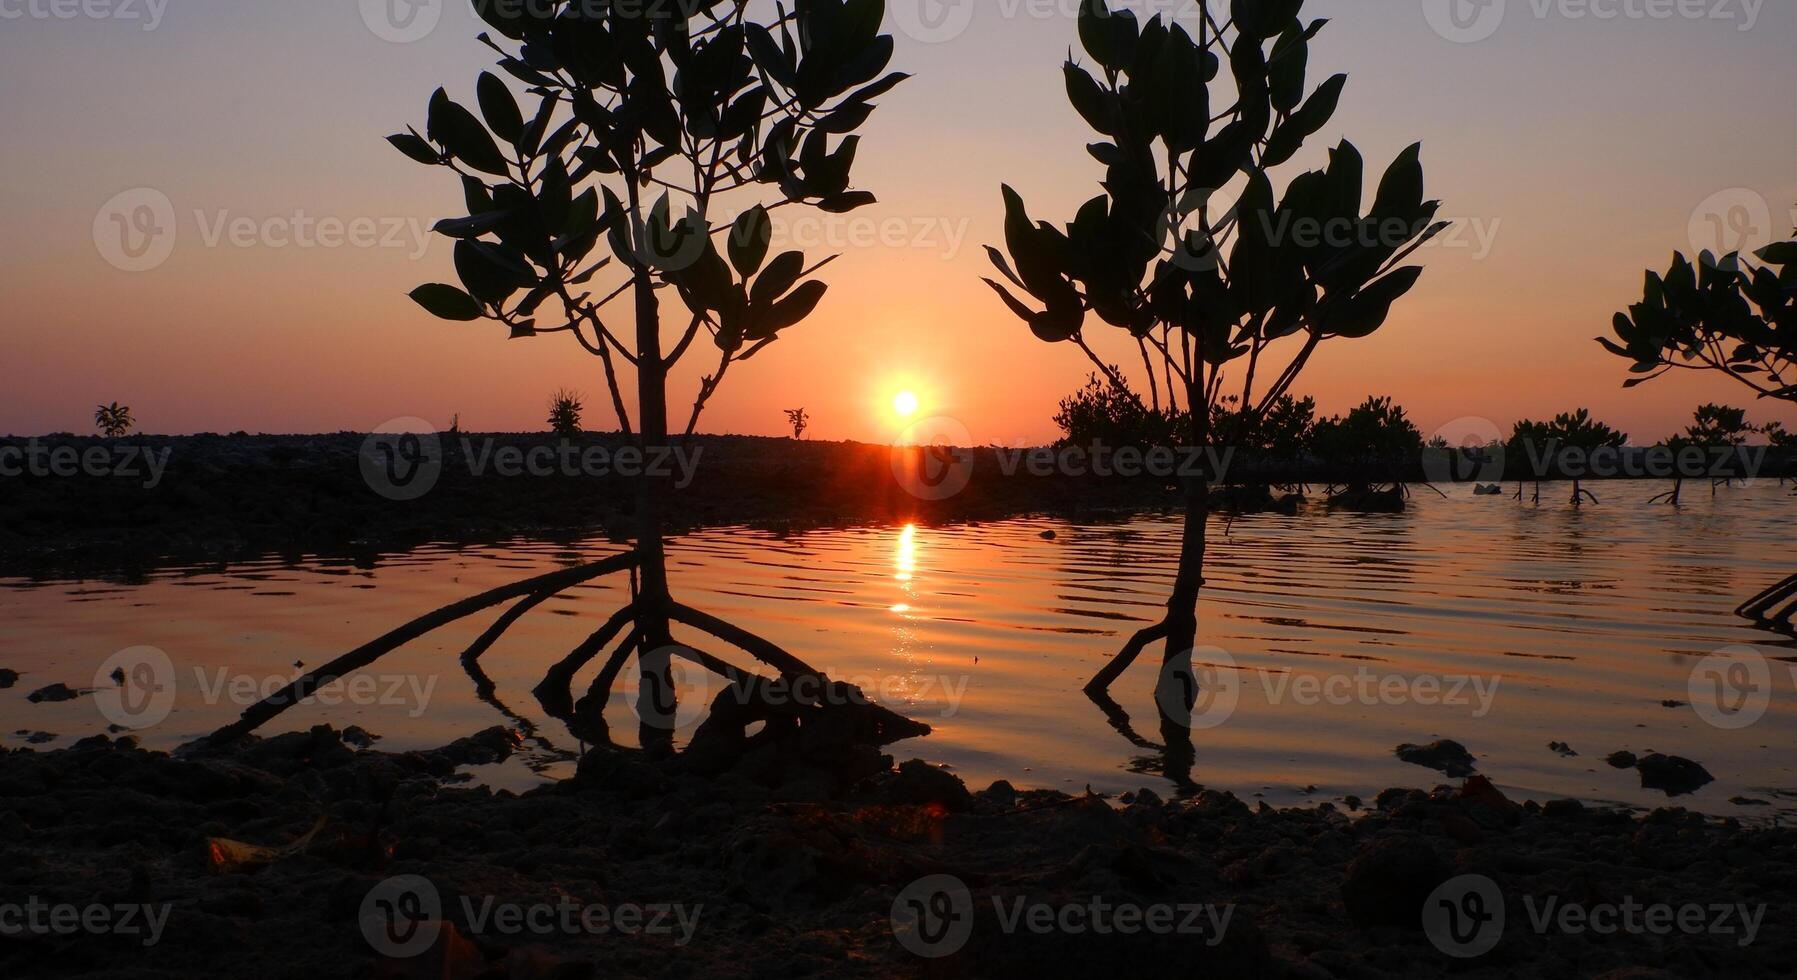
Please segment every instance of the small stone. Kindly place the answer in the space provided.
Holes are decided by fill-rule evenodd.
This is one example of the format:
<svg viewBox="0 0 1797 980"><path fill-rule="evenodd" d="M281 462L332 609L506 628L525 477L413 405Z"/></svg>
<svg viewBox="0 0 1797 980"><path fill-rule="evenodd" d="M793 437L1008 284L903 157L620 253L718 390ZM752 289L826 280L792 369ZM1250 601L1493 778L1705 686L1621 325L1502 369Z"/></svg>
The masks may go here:
<svg viewBox="0 0 1797 980"><path fill-rule="evenodd" d="M35 691L28 695L28 700L33 703L54 702L65 702L77 698L81 692L74 691L61 683L56 683Z"/></svg>
<svg viewBox="0 0 1797 980"><path fill-rule="evenodd" d="M1637 768L1641 775L1642 788L1661 790L1672 796L1689 794L1714 781L1714 777L1698 763L1679 757L1654 753L1639 760Z"/></svg>
<svg viewBox="0 0 1797 980"><path fill-rule="evenodd" d="M6 669L0 669L0 689L9 689L15 685L20 675L17 671Z"/></svg>
<svg viewBox="0 0 1797 980"><path fill-rule="evenodd" d="M1635 768L1638 762L1637 758L1633 753L1626 751L1618 751L1605 758L1606 763L1616 769L1628 769Z"/></svg>
<svg viewBox="0 0 1797 980"><path fill-rule="evenodd" d="M980 794L982 798L1004 808L1010 808L1016 804L1017 792L1012 784L1004 780L999 780L994 782Z"/></svg>
<svg viewBox="0 0 1797 980"><path fill-rule="evenodd" d="M971 795L959 778L921 760L913 759L900 765L895 779L887 785L886 791L889 802L901 804L920 805L938 804L953 812L967 809L972 803Z"/></svg>
<svg viewBox="0 0 1797 980"><path fill-rule="evenodd" d="M1549 801L1544 805L1542 811L1547 818L1560 820L1575 819L1583 816L1585 812L1585 807L1580 801L1572 799L1558 799Z"/></svg>
<svg viewBox="0 0 1797 980"><path fill-rule="evenodd" d="M1472 775L1476 770L1475 759L1462 744L1451 740L1441 740L1424 746L1405 744L1398 746L1395 751L1398 758L1405 762L1443 772L1451 777L1460 778Z"/></svg>
<svg viewBox="0 0 1797 980"><path fill-rule="evenodd" d="M1563 757L1576 757L1580 754L1572 749L1568 743L1560 741L1549 742L1549 749Z"/></svg>

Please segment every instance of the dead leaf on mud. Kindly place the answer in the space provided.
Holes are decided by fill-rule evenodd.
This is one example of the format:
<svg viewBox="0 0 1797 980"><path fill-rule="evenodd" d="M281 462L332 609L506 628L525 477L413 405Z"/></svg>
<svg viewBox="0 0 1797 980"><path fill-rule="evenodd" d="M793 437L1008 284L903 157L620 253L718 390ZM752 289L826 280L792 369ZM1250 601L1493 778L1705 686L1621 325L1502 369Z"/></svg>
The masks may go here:
<svg viewBox="0 0 1797 980"><path fill-rule="evenodd" d="M321 815L313 828L294 841L282 847L274 848L222 838L207 838L208 866L216 874L252 873L278 860L304 851L325 826L326 818Z"/></svg>

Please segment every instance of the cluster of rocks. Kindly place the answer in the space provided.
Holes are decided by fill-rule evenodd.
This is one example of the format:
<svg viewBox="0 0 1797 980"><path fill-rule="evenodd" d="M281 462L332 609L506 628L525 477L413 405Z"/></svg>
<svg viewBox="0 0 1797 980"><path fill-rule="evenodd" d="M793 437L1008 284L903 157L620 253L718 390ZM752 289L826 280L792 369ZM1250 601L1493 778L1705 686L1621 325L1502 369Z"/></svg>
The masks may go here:
<svg viewBox="0 0 1797 980"><path fill-rule="evenodd" d="M1116 800L994 785L976 793L939 766L881 756L852 776L808 772L801 756L753 750L702 775L687 761L604 747L584 754L575 777L523 794L453 784L460 769L505 757L517 736L494 728L430 752L375 752L369 733L320 727L179 759L98 735L67 751L0 751L0 892L66 903L165 903L170 912L162 941L148 948L126 936L0 936L0 976L158 976L861 977L1071 975L1172 967L1202 976L1305 978L1577 976L1623 978L1780 975L1797 954L1797 830L1745 827L1668 807L1643 816L1563 802L1517 805L1477 775L1451 787L1388 790L1358 816L1329 805L1281 811L1208 790L1174 801L1145 790ZM1750 944L1738 934L1598 934L1532 926L1533 910L1548 900L1588 907L1626 902L1761 907L1763 922ZM521 936L484 931L468 910L496 903L678 904L697 913L694 935L579 931ZM370 893L394 875L421 875L434 885L456 942L416 960L385 960L365 936L360 921ZM1423 928L1427 899L1464 875L1492 881L1509 921L1495 947L1475 959L1450 958ZM953 881L969 918L958 941L919 960L903 899L923 881ZM1190 929L1101 933L1065 910L1168 909ZM220 863L220 853L263 853L259 864ZM1047 930L1028 927L1036 908L1050 908Z"/></svg>

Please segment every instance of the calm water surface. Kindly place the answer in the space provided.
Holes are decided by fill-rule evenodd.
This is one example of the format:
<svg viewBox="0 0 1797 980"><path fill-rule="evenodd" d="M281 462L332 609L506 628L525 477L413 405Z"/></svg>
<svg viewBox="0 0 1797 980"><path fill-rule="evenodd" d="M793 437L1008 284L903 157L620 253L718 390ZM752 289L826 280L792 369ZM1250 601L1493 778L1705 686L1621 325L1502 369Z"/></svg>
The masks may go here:
<svg viewBox="0 0 1797 980"><path fill-rule="evenodd" d="M1440 776L1394 759L1395 745L1449 737L1465 743L1500 787L1517 798L1575 797L1649 807L1666 799L1601 760L1617 749L1669 752L1702 761L1718 780L1682 805L1759 820L1797 811L1791 746L1797 743L1796 651L1789 640L1751 628L1731 613L1742 599L1792 572L1797 508L1787 489L1765 482L1710 495L1688 489L1683 509L1644 505L1656 484L1597 486L1603 505L1572 511L1551 487L1542 505L1420 490L1406 515L1303 514L1215 522L1199 642L1219 648L1199 655L1239 694L1233 712L1212 711L1194 737L1196 782L1284 805L1371 795L1390 785L1433 785ZM894 527L786 535L727 529L681 537L671 555L679 597L758 632L935 728L935 735L891 750L950 765L976 788L993 779L1072 791L1172 787L1156 770L1155 751L1131 743L1079 688L1130 633L1154 621L1171 581L1179 525L1156 515L1100 525L1027 519L954 528ZM427 547L366 562L310 560L164 569L134 583L0 578L0 664L25 675L0 697L0 740L19 746L28 732L52 732L51 748L107 727L94 698L30 705L25 694L54 682L92 688L97 666L121 648L150 644L175 662L178 697L172 714L140 737L169 748L234 718L246 687L280 683L435 607L522 578L619 550L600 538L586 542ZM497 723L533 732L519 759L474 773L489 784L519 788L571 773L574 741L528 694L540 676L626 598L615 579L575 590L536 609L484 657L498 703L479 700L456 658L499 610L438 632L379 661L356 704L302 704L273 727L358 724L383 737L384 749L428 748ZM1771 662L1774 689L1765 718L1737 731L1712 726L1689 704L1691 671L1706 655L1733 644L1751 644ZM1152 695L1157 649L1119 682L1113 693L1147 741L1160 739ZM620 736L635 732L622 684L609 711ZM708 641L707 649L748 667L748 658ZM1570 743L1576 758L1549 751L1549 741Z"/></svg>

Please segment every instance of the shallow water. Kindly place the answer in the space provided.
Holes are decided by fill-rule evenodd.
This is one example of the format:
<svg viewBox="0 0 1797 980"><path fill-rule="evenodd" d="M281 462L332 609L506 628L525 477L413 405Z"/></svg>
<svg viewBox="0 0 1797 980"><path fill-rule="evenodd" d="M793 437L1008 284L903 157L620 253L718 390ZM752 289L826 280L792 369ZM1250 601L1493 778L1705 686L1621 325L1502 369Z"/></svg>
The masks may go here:
<svg viewBox="0 0 1797 980"><path fill-rule="evenodd" d="M1305 514L1216 521L1201 615L1200 662L1234 708L1207 692L1190 775L1198 783L1282 806L1372 795L1388 785L1432 785L1446 778L1393 757L1398 743L1458 739L1502 789L1516 798L1569 797L1651 807L1667 799L1602 760L1615 750L1670 752L1703 762L1717 781L1679 804L1758 821L1797 810L1791 746L1797 733L1797 648L1734 617L1737 603L1787 574L1797 514L1789 489L1763 482L1710 495L1688 489L1684 508L1644 505L1662 487L1646 483L1597 485L1603 504L1573 511L1550 486L1541 505L1419 490L1406 515ZM890 750L950 765L976 788L993 779L1071 791L1171 790L1152 747L1133 745L1079 689L1133 631L1154 621L1172 578L1178 524L1157 515L1097 525L1042 519L945 528L897 527L783 535L724 529L681 537L672 551L672 574L681 599L754 630L936 729L933 735ZM0 697L0 741L19 746L26 731L56 733L48 748L106 729L113 697L30 705L26 693L58 681L75 688L110 687L108 657L141 644L164 650L176 669L172 711L138 735L149 745L169 748L229 721L261 692L436 607L512 581L619 550L597 538L586 542L426 547L364 563L322 559L163 569L133 583L0 578L0 664L24 676ZM519 759L474 774L492 785L520 788L571 772L573 740L529 695L538 678L624 600L625 583L606 579L538 606L483 658L500 704L481 701L456 658L499 610L434 633L381 660L356 687L287 711L272 729L358 724L383 737L382 749L429 748L494 724L523 725L534 734ZM1752 645L1771 667L1771 702L1757 723L1729 730L1712 724L1715 688L1690 683L1704 657L1734 644ZM1153 698L1156 648L1112 692L1146 743L1161 740ZM623 682L609 709L616 734L635 732ZM683 713L704 703L689 671ZM747 667L747 657L709 641L705 648ZM1570 743L1576 758L1549 751L1549 741Z"/></svg>

